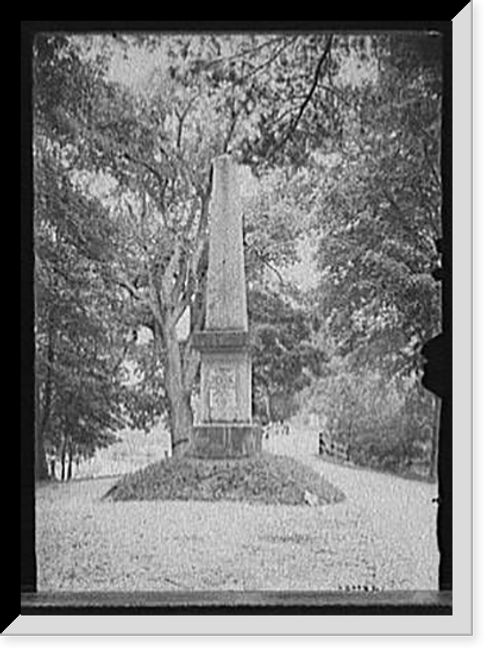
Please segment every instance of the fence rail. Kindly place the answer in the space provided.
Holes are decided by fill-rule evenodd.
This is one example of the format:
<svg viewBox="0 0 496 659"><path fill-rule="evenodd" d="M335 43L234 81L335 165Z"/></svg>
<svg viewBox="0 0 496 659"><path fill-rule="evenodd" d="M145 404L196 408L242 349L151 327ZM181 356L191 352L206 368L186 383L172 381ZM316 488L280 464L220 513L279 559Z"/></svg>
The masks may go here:
<svg viewBox="0 0 496 659"><path fill-rule="evenodd" d="M349 444L326 438L322 431L319 435L319 455L325 455L341 462L350 462L350 448Z"/></svg>
<svg viewBox="0 0 496 659"><path fill-rule="evenodd" d="M317 426L306 426L302 424L278 423L266 427L263 434L262 443L263 450L275 454L296 456L301 455L325 455L339 462L345 463L350 462L350 445L344 442L340 442L332 439Z"/></svg>
<svg viewBox="0 0 496 659"><path fill-rule="evenodd" d="M295 456L302 455L316 455L318 451L318 428L291 423L280 423L266 427L263 434L262 445L264 451L275 454Z"/></svg>

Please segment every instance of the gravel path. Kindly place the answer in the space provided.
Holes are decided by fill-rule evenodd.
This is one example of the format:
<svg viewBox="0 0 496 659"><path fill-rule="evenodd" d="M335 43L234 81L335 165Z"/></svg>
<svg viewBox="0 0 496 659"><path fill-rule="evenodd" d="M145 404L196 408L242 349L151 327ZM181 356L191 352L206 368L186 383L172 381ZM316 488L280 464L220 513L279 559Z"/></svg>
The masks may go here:
<svg viewBox="0 0 496 659"><path fill-rule="evenodd" d="M86 590L163 590L290 590L437 589L436 505L431 502L437 491L436 486L331 464L310 457L301 459L346 493L347 501L334 505L317 507L253 505L229 502L111 502L100 498L117 479L111 478L40 486L36 498L36 529L39 590Z"/></svg>

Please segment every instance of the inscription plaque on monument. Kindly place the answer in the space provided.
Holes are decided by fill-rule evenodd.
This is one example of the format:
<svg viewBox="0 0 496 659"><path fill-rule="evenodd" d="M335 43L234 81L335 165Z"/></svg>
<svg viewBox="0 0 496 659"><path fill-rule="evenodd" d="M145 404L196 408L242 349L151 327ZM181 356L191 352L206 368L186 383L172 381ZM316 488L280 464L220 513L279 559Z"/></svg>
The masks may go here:
<svg viewBox="0 0 496 659"><path fill-rule="evenodd" d="M210 373L208 386L209 398L209 419L212 421L237 421L236 380L236 371L232 365L219 365L211 369Z"/></svg>

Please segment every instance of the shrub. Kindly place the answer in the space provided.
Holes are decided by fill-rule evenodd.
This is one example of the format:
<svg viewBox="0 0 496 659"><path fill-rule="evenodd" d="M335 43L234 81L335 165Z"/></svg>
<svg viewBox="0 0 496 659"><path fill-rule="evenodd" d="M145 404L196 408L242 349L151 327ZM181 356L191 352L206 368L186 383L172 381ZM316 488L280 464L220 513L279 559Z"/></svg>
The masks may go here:
<svg viewBox="0 0 496 659"><path fill-rule="evenodd" d="M353 372L344 368L316 382L306 396L311 411L318 414L324 421L326 435L329 440L348 444L350 448L350 459L359 465L383 469L394 473L423 472L428 473L432 457L436 430L436 405L434 397L422 388L415 377L387 378L375 371Z"/></svg>

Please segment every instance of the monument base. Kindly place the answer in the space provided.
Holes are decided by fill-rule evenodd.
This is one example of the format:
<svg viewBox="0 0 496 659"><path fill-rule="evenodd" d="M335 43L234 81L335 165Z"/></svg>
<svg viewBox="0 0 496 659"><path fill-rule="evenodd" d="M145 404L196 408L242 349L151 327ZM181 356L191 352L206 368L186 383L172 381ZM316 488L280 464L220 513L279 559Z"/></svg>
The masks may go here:
<svg viewBox="0 0 496 659"><path fill-rule="evenodd" d="M262 435L261 428L252 424L205 424L193 426L193 440L187 454L193 457L216 459L227 459L248 457L260 453L262 444Z"/></svg>

